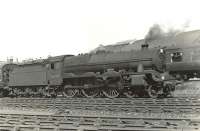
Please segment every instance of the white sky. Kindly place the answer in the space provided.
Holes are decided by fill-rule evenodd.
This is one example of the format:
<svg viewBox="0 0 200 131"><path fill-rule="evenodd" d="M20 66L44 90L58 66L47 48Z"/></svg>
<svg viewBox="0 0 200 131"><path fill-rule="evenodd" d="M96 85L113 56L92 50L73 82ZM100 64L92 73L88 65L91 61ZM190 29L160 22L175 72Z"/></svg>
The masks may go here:
<svg viewBox="0 0 200 131"><path fill-rule="evenodd" d="M0 60L4 60L9 56L17 57L20 59L46 57L50 55L76 54L89 51L95 48L100 44L106 45L129 39L138 39L143 38L148 31L149 27L156 23L161 25L165 28L170 28L183 29L185 24L190 26L186 30L200 29L200 2L197 0L62 0L12 0L0 0Z"/></svg>

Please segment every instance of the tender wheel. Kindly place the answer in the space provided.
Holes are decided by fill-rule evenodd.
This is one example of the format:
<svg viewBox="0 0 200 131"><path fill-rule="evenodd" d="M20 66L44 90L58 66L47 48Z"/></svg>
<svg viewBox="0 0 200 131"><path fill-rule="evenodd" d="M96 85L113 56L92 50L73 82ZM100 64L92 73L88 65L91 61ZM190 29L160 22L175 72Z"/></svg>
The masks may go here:
<svg viewBox="0 0 200 131"><path fill-rule="evenodd" d="M15 97L23 97L23 93L20 89L16 88L14 88L12 92L12 95Z"/></svg>
<svg viewBox="0 0 200 131"><path fill-rule="evenodd" d="M135 93L136 92L132 90L128 90L123 93L126 97L131 98L137 97L139 96Z"/></svg>
<svg viewBox="0 0 200 131"><path fill-rule="evenodd" d="M32 97L32 90L30 88L26 88L25 91L24 95L25 93L25 97Z"/></svg>
<svg viewBox="0 0 200 131"><path fill-rule="evenodd" d="M82 94L86 97L88 98L92 98L96 97L99 93L99 90L95 88L91 88L87 89L81 89Z"/></svg>
<svg viewBox="0 0 200 131"><path fill-rule="evenodd" d="M152 98L158 98L159 94L158 93L158 89L157 91L156 87L152 86L149 86L148 89L148 95Z"/></svg>
<svg viewBox="0 0 200 131"><path fill-rule="evenodd" d="M37 96L40 97L45 97L46 95L45 88L41 87L38 89L38 91Z"/></svg>
<svg viewBox="0 0 200 131"><path fill-rule="evenodd" d="M70 89L66 88L65 88L63 92L63 96L69 98L75 97L75 96L78 92L78 90L76 89L68 88Z"/></svg>
<svg viewBox="0 0 200 131"><path fill-rule="evenodd" d="M114 98L118 97L120 93L119 92L117 89L105 89L107 90L103 90L102 92L106 97L110 98Z"/></svg>

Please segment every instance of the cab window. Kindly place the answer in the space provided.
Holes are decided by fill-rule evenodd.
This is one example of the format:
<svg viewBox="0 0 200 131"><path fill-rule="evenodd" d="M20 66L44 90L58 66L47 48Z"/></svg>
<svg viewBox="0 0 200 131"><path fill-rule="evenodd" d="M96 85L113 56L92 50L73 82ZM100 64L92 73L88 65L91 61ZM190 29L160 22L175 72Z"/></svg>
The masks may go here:
<svg viewBox="0 0 200 131"><path fill-rule="evenodd" d="M182 61L183 57L183 53L181 52L175 52L171 54L171 62L178 62Z"/></svg>
<svg viewBox="0 0 200 131"><path fill-rule="evenodd" d="M60 63L58 62L54 63L52 63L51 62L50 67L52 70L56 69L60 69Z"/></svg>
<svg viewBox="0 0 200 131"><path fill-rule="evenodd" d="M50 67L52 70L56 68L55 67L54 63L52 63L51 62Z"/></svg>

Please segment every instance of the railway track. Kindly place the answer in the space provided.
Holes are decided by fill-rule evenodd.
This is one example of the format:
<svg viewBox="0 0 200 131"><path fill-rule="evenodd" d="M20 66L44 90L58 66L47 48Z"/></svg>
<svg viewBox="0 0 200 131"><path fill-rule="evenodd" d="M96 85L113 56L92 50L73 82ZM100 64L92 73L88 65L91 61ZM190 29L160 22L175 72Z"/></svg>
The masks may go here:
<svg viewBox="0 0 200 131"><path fill-rule="evenodd" d="M90 99L86 98L57 98L53 99L47 98L4 98L0 99L0 130L7 131L76 131L103 131L107 130L112 131L117 131L121 130L126 131L176 131L196 131L200 130L200 98L187 98L183 97L181 98L151 99L141 98L119 98L115 99L101 98Z"/></svg>
<svg viewBox="0 0 200 131"><path fill-rule="evenodd" d="M136 114L117 114L113 115L108 113L103 115L97 111L93 112L85 112L82 110L71 111L73 112L64 113L59 115L57 114L46 115L16 114L5 114L7 113L1 114L0 112L0 130L13 131L51 131L66 131L70 130L87 131L91 130L92 131L96 130L101 131L110 130L117 131L121 130L126 131L139 131L137 130L144 131L176 131L174 130L183 131L187 131L194 130L198 131L200 128L200 121L199 117L189 116L191 117L183 117L181 114L178 118L174 113L175 116L167 114L163 115L159 114Z"/></svg>
<svg viewBox="0 0 200 131"><path fill-rule="evenodd" d="M19 107L33 109L39 109L37 108L44 109L72 109L93 110L103 110L121 112L121 111L126 112L176 112L195 113L199 113L200 111L200 99L198 98L187 98L181 97L183 98L177 98L157 99L135 98L132 99L128 98L119 98L115 99L101 98L90 99L86 98L58 98L54 99L44 98L4 98L0 99L0 106L13 107Z"/></svg>

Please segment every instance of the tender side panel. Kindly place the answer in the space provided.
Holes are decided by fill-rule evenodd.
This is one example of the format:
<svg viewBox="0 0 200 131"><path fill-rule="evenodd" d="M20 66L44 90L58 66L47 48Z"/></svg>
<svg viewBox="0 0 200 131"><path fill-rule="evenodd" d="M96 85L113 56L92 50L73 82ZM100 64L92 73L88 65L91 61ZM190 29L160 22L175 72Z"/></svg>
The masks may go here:
<svg viewBox="0 0 200 131"><path fill-rule="evenodd" d="M39 65L29 65L27 66L21 66L14 69L10 74L9 86L31 86L42 85L46 85L47 83L47 79L46 70L45 66Z"/></svg>

